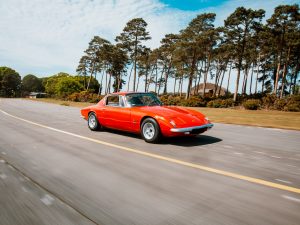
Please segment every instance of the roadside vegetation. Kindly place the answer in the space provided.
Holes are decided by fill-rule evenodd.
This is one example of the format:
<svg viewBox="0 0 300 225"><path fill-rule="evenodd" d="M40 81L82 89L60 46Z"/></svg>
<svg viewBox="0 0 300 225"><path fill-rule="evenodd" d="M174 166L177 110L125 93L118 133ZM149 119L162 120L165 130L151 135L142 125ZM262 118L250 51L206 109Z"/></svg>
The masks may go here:
<svg viewBox="0 0 300 225"><path fill-rule="evenodd" d="M229 108L241 108L249 110L274 110L300 112L299 82L300 62L300 17L298 5L281 5L276 7L270 18L265 18L265 11L249 9L242 7L237 8L224 22L223 26L215 28L214 23L216 15L212 13L206 13L196 16L186 27L176 34L166 34L158 48L149 50L145 45L151 36L147 30L147 23L141 18L136 18L128 21L122 32L116 36L114 44L99 36L92 38L79 61L76 75L61 73L41 78L31 74L22 77L14 70L7 67L0 67L0 97L12 97L27 96L31 92L45 92L49 98L78 102L89 102L94 103L100 100L104 94L120 91L151 91L159 95L165 105L176 105L190 107ZM207 90L209 77L214 80L213 88L208 94ZM229 89L230 82L235 84L234 92L230 94ZM125 87L126 81L130 84ZM228 74L228 79L223 78Z"/></svg>

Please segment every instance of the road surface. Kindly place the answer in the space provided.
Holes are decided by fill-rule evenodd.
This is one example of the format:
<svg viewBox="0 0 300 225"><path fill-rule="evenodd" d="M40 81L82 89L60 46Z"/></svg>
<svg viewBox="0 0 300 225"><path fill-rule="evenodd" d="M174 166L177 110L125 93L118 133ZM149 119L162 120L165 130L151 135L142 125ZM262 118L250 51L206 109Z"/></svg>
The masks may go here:
<svg viewBox="0 0 300 225"><path fill-rule="evenodd" d="M289 225L300 225L300 131L294 131L234 125L218 124L211 130L196 138L184 138L168 139L159 144L147 144L139 136L115 131L93 132L88 129L86 122L82 119L78 108L18 99L0 99L0 225L87 224L130 224L165 225L169 224L206 225L218 224Z"/></svg>

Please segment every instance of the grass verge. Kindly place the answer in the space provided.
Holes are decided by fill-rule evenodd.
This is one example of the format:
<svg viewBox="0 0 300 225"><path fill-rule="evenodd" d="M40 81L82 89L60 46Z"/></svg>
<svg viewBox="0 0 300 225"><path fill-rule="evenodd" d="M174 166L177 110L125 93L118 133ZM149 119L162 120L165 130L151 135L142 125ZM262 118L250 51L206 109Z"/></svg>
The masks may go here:
<svg viewBox="0 0 300 225"><path fill-rule="evenodd" d="M246 125L266 127L287 129L300 130L300 112L288 112L265 110L253 110L255 111L240 109L214 108L200 107L193 107L192 109L199 111L206 115L212 122L233 124ZM59 100L47 98L41 98L39 99L30 99L30 100L42 102L52 103L61 105L81 108L95 104L93 103L79 102L75 102Z"/></svg>

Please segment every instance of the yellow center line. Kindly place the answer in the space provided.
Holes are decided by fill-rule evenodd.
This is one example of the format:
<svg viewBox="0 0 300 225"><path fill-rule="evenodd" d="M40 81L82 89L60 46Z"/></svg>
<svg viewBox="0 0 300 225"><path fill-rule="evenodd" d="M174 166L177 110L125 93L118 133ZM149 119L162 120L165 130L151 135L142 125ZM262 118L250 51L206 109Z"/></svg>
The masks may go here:
<svg viewBox="0 0 300 225"><path fill-rule="evenodd" d="M58 129L41 124L28 120L12 115L2 110L0 110L4 114L11 117L25 122L34 125L47 129L79 138L85 140L104 145L130 152L149 157L169 162L189 167L209 172L237 179L246 181L257 184L263 185L265 186L300 194L300 189L298 188L271 182L264 180L238 174L205 166L200 165L168 157L139 150L114 144L107 142L87 137L69 132Z"/></svg>

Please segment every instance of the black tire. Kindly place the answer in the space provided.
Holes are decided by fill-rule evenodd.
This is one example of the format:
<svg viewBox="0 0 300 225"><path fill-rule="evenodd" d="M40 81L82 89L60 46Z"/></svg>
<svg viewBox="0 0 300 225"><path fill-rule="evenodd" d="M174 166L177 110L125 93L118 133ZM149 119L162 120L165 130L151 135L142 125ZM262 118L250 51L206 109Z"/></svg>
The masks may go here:
<svg viewBox="0 0 300 225"><path fill-rule="evenodd" d="M155 119L151 118L147 118L142 122L141 127L141 134L144 140L149 143L156 143L160 140L161 136L160 128L158 124Z"/></svg>
<svg viewBox="0 0 300 225"><path fill-rule="evenodd" d="M93 131L100 130L101 126L99 122L95 113L94 112L90 112L92 113L89 113L88 120L87 119L89 129Z"/></svg>

